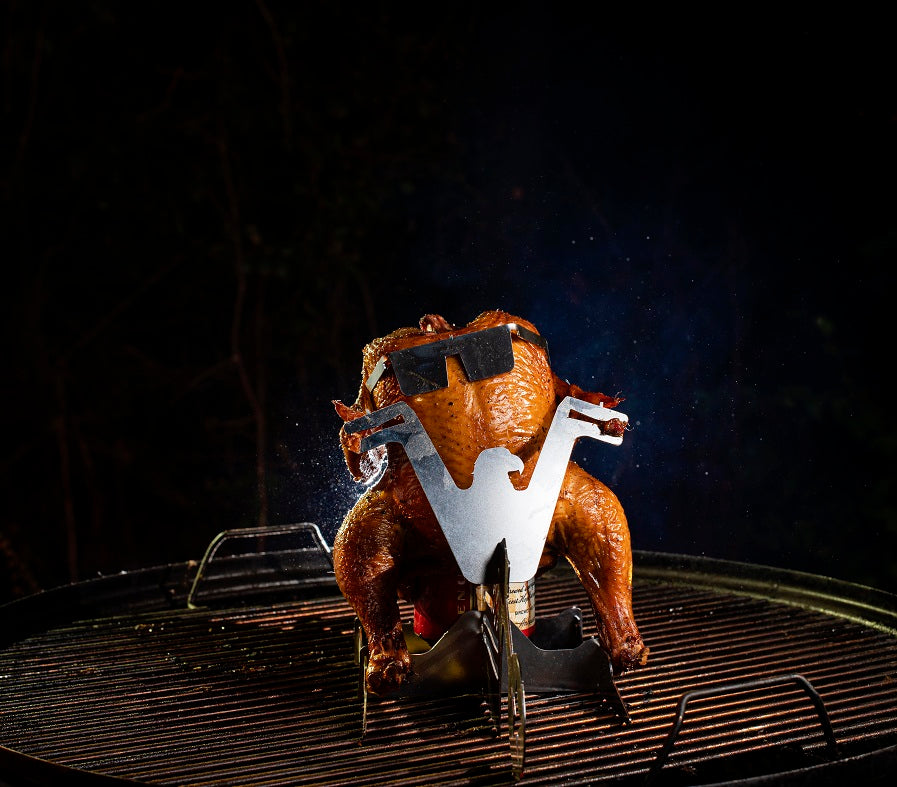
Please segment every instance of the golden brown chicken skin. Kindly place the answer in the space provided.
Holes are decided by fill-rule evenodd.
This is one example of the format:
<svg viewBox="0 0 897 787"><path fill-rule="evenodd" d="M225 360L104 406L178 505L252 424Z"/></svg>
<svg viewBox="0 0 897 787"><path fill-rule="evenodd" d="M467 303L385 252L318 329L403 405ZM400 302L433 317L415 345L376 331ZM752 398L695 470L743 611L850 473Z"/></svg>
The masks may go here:
<svg viewBox="0 0 897 787"><path fill-rule="evenodd" d="M335 400L334 407L345 422L402 400L414 410L457 486L467 489L472 483L474 462L483 450L500 445L521 458L525 469L510 476L517 489L527 487L558 402L567 395L612 407L622 400L569 385L552 372L544 348L513 335L514 366L509 372L471 382L457 357L447 358L448 386L424 394L405 396L394 374L386 371L370 392L365 384L379 360L389 352L514 322L537 334L530 322L502 311L487 311L465 326L458 329L438 315L424 315L418 328L402 328L364 347L362 385L352 407ZM337 584L359 618L368 640L369 663L365 680L370 692L382 694L399 687L412 668L404 640L397 600L415 601L428 593L435 577L458 574L457 564L413 469L400 445L388 444L384 474L348 512L336 536L333 553ZM598 635L618 672L645 662L648 653L634 620L631 601L632 558L628 526L624 510L612 490L570 461L552 520L539 568L544 571L562 556L570 562L587 592L597 621ZM360 435L341 430L340 438L348 468L357 481L370 481L380 463L360 454ZM606 432L623 430L619 421L602 425Z"/></svg>

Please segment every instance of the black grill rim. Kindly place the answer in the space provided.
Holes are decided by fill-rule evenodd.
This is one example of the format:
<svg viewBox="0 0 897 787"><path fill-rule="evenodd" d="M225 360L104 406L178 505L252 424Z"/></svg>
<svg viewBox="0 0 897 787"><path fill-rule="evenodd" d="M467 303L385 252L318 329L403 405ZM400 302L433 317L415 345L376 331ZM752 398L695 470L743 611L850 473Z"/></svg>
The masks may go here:
<svg viewBox="0 0 897 787"><path fill-rule="evenodd" d="M634 550L634 584L659 582L718 591L735 592L838 616L897 636L897 595L881 590L828 577L767 566L690 555ZM0 605L0 649L28 636L79 619L184 608L199 564L195 559L89 579L45 591ZM812 784L835 783L864 774L875 784L877 776L893 773L897 767L897 742L879 749L823 765L768 776L725 782L730 785ZM137 784L126 779L85 772L28 755L0 745L0 785L4 785L3 778L16 778L15 784L45 784L64 780L65 784L116 785ZM315 585L302 587L302 597L340 594L331 574ZM570 570L565 565L554 570Z"/></svg>
<svg viewBox="0 0 897 787"><path fill-rule="evenodd" d="M655 579L669 583L719 591L730 591L781 603L791 604L848 619L897 636L897 595L871 587L815 574L756 564L745 563L698 556L646 551L634 551L633 579L637 583Z"/></svg>

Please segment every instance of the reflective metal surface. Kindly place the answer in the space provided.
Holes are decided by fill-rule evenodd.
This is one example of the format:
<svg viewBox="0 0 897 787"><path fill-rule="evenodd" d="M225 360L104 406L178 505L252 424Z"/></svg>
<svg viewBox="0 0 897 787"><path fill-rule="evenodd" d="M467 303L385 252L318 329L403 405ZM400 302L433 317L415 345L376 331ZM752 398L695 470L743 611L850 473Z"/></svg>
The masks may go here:
<svg viewBox="0 0 897 787"><path fill-rule="evenodd" d="M472 485L464 490L457 486L416 414L405 402L399 402L347 423L344 428L349 433L379 429L361 440L361 451L367 451L393 441L403 446L465 578L475 584L485 584L488 564L500 542L506 539L511 571L510 582L524 582L535 575L574 443L582 436L617 445L621 444L623 438L604 434L596 423L571 416L576 412L598 422L616 419L627 423L627 416L614 410L567 396L558 405L529 484L522 490L515 489L508 474L523 469L522 461L503 447L487 448L475 460Z"/></svg>

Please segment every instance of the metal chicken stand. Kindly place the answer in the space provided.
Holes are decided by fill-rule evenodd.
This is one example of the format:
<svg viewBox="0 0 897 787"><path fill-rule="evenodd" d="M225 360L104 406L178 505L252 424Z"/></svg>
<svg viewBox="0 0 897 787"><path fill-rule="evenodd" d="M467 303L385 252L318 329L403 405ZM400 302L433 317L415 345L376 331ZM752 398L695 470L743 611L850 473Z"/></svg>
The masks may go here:
<svg viewBox="0 0 897 787"><path fill-rule="evenodd" d="M548 619L537 619L535 631L529 638L509 619L508 603L509 567L504 540L496 550L490 573L496 581L488 585L492 602L486 611L466 611L431 648L406 625L404 631L412 662L412 675L397 692L397 696L456 695L481 693L489 706L496 735L503 731L501 687L506 687L507 724L513 774L517 779L522 775L525 761L526 693L593 692L609 704L621 721L629 723L628 711L614 684L612 667L606 653L595 638L583 639L581 611L574 606ZM359 690L362 703L362 737L366 731L369 696L366 686L367 650L362 629L356 620L355 638L356 660L359 667Z"/></svg>
<svg viewBox="0 0 897 787"><path fill-rule="evenodd" d="M395 693L401 695L458 695L482 692L490 708L496 735L502 728L501 687L506 687L507 722L513 775L518 778L523 774L526 730L525 693L595 692L608 703L622 721L629 722L629 714L616 688L610 659L596 638L583 639L581 611L574 606L549 619L537 619L532 635L528 638L509 617L509 583L526 581L536 574L573 444L582 436L618 445L623 438L603 434L596 421L627 420L622 413L567 396L557 409L529 484L522 491L514 488L507 473L522 469L522 461L504 448L487 448L476 459L471 487L458 489L418 417L403 401L359 418L345 426L348 433L363 432L361 451L372 450L393 441L402 444L466 580L479 587L487 601L479 610L464 612L431 648L406 625L404 631L412 662L412 674ZM355 647L362 707L362 736L366 730L369 697L365 682L368 655L363 631L356 620Z"/></svg>

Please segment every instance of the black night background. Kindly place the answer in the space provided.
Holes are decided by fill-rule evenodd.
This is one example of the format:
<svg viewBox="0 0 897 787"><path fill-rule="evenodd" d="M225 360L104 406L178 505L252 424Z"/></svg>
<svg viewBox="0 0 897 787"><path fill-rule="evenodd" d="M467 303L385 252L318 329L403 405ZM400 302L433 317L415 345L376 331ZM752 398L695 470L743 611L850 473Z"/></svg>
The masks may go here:
<svg viewBox="0 0 897 787"><path fill-rule="evenodd" d="M897 205L897 56L884 19L643 19L623 25L575 6L519 5L505 12L462 3L409 13L392 4L233 2L213 4L11 1L3 13L3 341L0 542L0 601L96 575L198 558L219 530L270 523L315 521L330 538L358 493L343 465L332 398L352 402L359 387L362 345L431 311L462 325L485 309L500 308L533 321L548 340L555 371L585 389L621 395L632 426L620 448L581 440L573 457L614 489L627 511L634 547L781 566L897 591L896 428L889 392Z"/></svg>

